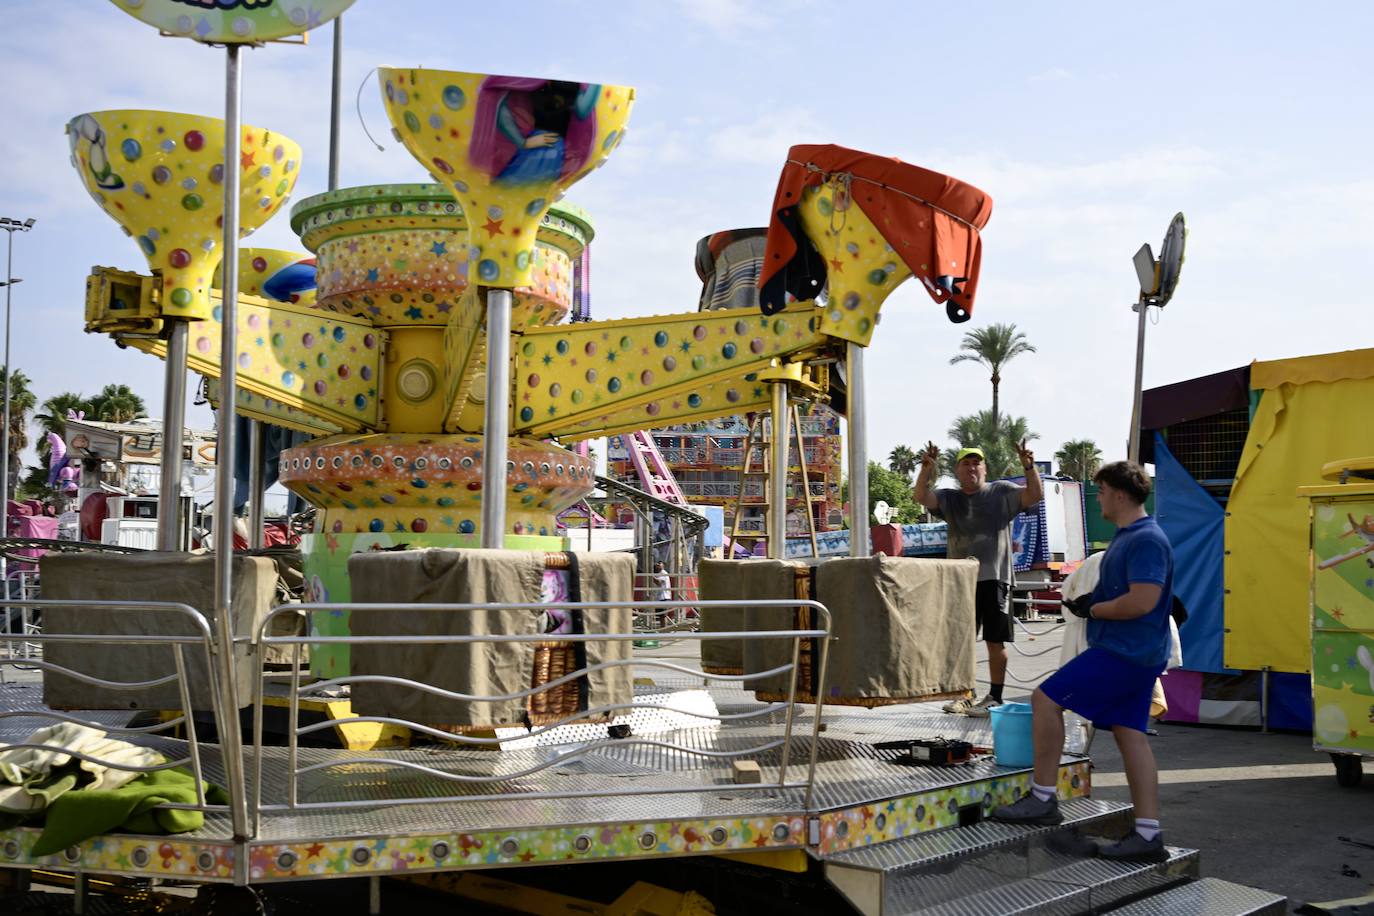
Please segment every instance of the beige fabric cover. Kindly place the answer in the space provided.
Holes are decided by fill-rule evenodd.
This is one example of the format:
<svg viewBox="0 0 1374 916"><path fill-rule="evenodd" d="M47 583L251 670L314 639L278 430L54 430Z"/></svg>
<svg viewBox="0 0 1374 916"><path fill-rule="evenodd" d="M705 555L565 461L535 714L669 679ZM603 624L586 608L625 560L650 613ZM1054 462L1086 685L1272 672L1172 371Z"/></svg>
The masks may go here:
<svg viewBox="0 0 1374 916"><path fill-rule="evenodd" d="M717 560L703 559L698 566L698 587L702 601L738 599L792 599L794 595L794 565L775 560ZM704 668L752 671L765 670L790 660L790 645L783 649L784 641L775 641L772 647L763 646L764 641L752 641L748 649L746 640L719 640L701 641L702 664ZM793 629L794 608L750 610L746 604L734 607L700 609L700 632L733 632L746 630ZM771 665L764 664L765 658L780 657L784 660ZM745 683L748 689L763 689L755 680ZM747 651L754 667L746 666Z"/></svg>
<svg viewBox="0 0 1374 916"><path fill-rule="evenodd" d="M49 554L40 560L44 599L61 600L180 602L202 612L214 634L214 556L149 552L129 555L99 553ZM172 647L51 642L45 645L45 660L93 677L120 682L151 680L176 673ZM196 629L184 618L170 612L117 610L96 606L44 609L43 629L48 634L129 635L197 635ZM44 670L44 702L53 708L180 710L182 703L175 683L136 691L112 690ZM252 637L272 607L277 576L271 559L235 556L232 581L235 637ZM201 647L188 645L183 651L194 710L213 709L209 670ZM256 667L246 646L235 649L237 708L250 706Z"/></svg>
<svg viewBox="0 0 1374 916"><path fill-rule="evenodd" d="M923 697L970 690L975 688L975 597L978 561L878 557L834 559L821 564L815 572L815 596L832 613L833 631L825 695L831 697Z"/></svg>
<svg viewBox="0 0 1374 916"><path fill-rule="evenodd" d="M362 603L422 604L539 603L545 553L499 550L430 549L356 554L348 560L353 600ZM532 687L534 644L493 642L438 645L353 644L352 674L404 677L454 692L482 696L517 693ZM359 715L385 715L423 723L463 726L521 725L528 700L454 701L403 686L360 683L352 687L352 708ZM353 635L513 635L542 633L543 611L393 611L353 609L350 625ZM635 560L628 554L587 555L578 555L583 601L631 601ZM590 707L632 700L632 675L627 667L588 677ZM632 632L630 608L584 612L586 632ZM587 644L588 664L631 655L629 642Z"/></svg>

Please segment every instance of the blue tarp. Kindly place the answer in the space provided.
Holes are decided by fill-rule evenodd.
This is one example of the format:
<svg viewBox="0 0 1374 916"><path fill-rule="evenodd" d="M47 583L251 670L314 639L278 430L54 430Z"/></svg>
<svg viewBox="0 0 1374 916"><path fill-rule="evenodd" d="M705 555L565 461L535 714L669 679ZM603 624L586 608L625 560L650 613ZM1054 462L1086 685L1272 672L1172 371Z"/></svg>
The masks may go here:
<svg viewBox="0 0 1374 916"><path fill-rule="evenodd" d="M1224 511L1214 498L1202 488L1173 456L1161 435L1155 432L1155 499L1156 517L1173 547L1175 563L1174 589L1188 610L1188 620L1180 630L1184 667L1190 670L1211 673L1235 673L1223 666L1223 589Z"/></svg>

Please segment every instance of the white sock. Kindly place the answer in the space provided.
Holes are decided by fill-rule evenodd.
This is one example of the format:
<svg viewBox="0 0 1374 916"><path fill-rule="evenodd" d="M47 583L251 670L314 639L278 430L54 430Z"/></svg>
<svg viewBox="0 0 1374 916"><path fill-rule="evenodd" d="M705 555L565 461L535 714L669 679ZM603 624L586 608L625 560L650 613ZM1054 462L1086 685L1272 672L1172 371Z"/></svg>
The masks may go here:
<svg viewBox="0 0 1374 916"><path fill-rule="evenodd" d="M1047 802L1056 798L1056 789L1053 787L1048 787L1035 784L1032 780L1031 787L1031 792L1034 797L1041 801Z"/></svg>
<svg viewBox="0 0 1374 916"><path fill-rule="evenodd" d="M1138 818L1135 821L1135 830L1147 841L1151 841L1160 835L1161 831L1160 826L1159 819Z"/></svg>

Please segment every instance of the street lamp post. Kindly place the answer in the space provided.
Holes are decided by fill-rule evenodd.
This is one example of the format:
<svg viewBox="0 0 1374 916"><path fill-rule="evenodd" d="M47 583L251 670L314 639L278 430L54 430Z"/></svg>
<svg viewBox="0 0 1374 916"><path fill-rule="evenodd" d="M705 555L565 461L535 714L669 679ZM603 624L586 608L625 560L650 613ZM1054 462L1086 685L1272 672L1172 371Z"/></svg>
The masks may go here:
<svg viewBox="0 0 1374 916"><path fill-rule="evenodd" d="M3 522L0 526L0 536L8 536L8 505L10 493L10 414L12 366L10 360L10 324L12 288L17 281L12 274L13 234L17 231L28 231L34 226L35 218L21 220L0 216L0 228L8 233L7 251L5 324L4 331L4 361L5 375L3 387L3 431L0 435L0 458L3 462L3 472L0 476L0 511ZM4 597L9 598L7 562L0 555L0 575L5 582Z"/></svg>

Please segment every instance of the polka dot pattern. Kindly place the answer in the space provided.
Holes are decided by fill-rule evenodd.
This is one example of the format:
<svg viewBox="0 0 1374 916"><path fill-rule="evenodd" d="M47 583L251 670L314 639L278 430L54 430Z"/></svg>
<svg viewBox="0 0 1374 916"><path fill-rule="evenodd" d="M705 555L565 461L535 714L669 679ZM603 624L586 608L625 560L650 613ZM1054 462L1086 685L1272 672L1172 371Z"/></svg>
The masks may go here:
<svg viewBox="0 0 1374 916"><path fill-rule="evenodd" d="M318 531L334 533L385 532L478 533L480 529L482 478L482 436L373 435L324 438L281 454L281 480L286 487L321 509ZM508 452L507 533L519 535L548 535L554 533L556 513L582 499L594 489L595 468L592 461L537 439L511 439Z"/></svg>
<svg viewBox="0 0 1374 916"><path fill-rule="evenodd" d="M330 21L350 7L355 0L279 0L275 3L188 4L181 0L112 0L118 8L163 32L207 43L238 43L267 41L300 34ZM206 9L207 6L228 7L220 9Z"/></svg>
<svg viewBox="0 0 1374 916"><path fill-rule="evenodd" d="M161 309L166 317L203 320L210 317L210 287L222 257L224 124L218 119L156 111L120 110L79 115L66 126L74 165L93 198L138 243L152 269L160 271L163 283ZM301 148L287 137L255 127L242 128L240 167L240 235L248 235L276 213L287 199L299 172Z"/></svg>
<svg viewBox="0 0 1374 916"><path fill-rule="evenodd" d="M860 206L854 205L847 192L832 182L805 190L800 207L801 220L807 235L827 262L828 302L824 307L816 306L820 316L819 330L824 334L866 346L870 343L882 304L893 289L912 275L909 268L885 240Z"/></svg>
<svg viewBox="0 0 1374 916"><path fill-rule="evenodd" d="M772 317L724 311L569 325L527 331L515 344L515 432L546 435L628 430L661 426L693 417L736 413L755 404L768 404L768 388L756 378L770 360L820 343L813 305L799 303Z"/></svg>
<svg viewBox="0 0 1374 916"><path fill-rule="evenodd" d="M396 137L448 189L468 219L470 277L484 286L513 289L530 285L535 235L547 204L562 196L568 187L603 162L622 138L635 93L628 87L599 86L589 117L570 114L589 135L574 151L571 127L565 137L544 133L554 143L527 145L522 151L543 164L542 170L525 171L518 180L503 173L516 158L516 150L495 127L496 112L510 94L528 90L510 87L509 78L435 70L381 68L378 72L384 103ZM474 137L491 137L488 150L473 149ZM476 124L479 113L487 123Z"/></svg>

